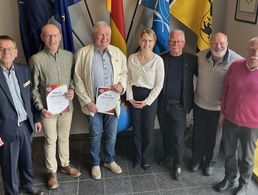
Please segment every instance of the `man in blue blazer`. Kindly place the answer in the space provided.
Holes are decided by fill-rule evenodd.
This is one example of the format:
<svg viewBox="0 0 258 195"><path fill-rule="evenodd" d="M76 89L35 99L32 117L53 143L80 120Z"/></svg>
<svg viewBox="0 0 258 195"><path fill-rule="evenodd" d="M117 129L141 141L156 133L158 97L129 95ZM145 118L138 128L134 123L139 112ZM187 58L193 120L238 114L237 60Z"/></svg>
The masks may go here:
<svg viewBox="0 0 258 195"><path fill-rule="evenodd" d="M18 53L15 42L11 37L4 35L0 36L0 162L4 187L6 195L19 195L19 188L17 170L19 171L19 178L21 191L30 194L44 194L44 193L32 187L32 181L33 177L32 170L31 145L33 129L34 131L39 132L42 126L38 119L39 119L38 115L33 113L34 111L31 101L31 82L29 69L26 65L18 64L13 62Z"/></svg>

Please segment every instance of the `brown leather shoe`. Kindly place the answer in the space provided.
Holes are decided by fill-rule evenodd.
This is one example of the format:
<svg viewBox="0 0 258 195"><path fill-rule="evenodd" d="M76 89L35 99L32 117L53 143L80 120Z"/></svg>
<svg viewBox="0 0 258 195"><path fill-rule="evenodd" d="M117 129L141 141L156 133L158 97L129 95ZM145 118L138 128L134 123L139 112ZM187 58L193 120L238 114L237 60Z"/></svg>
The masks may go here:
<svg viewBox="0 0 258 195"><path fill-rule="evenodd" d="M62 167L60 168L61 172L66 174L72 177L79 177L81 174L81 172L77 169L70 166L65 166L67 167Z"/></svg>
<svg viewBox="0 0 258 195"><path fill-rule="evenodd" d="M57 179L57 174L55 173L50 173L49 176L48 181L48 185L49 189L52 189L50 190L55 189L59 186Z"/></svg>

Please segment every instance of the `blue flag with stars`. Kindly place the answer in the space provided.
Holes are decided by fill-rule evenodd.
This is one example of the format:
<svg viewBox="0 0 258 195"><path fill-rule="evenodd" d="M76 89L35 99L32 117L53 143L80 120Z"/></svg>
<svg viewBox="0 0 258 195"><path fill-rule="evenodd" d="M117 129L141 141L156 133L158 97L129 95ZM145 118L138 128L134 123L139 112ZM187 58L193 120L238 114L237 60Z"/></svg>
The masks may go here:
<svg viewBox="0 0 258 195"><path fill-rule="evenodd" d="M154 52L158 54L159 54L162 52L169 50L168 45L168 41L170 30L170 23L169 4L169 0L157 0L155 10L154 9L153 27L152 27L155 32L157 36L157 40L154 48Z"/></svg>
<svg viewBox="0 0 258 195"><path fill-rule="evenodd" d="M72 52L75 52L75 50L73 38L72 29L69 11L68 7L71 5L78 3L81 0L54 0L54 18L61 24L63 43L63 48Z"/></svg>

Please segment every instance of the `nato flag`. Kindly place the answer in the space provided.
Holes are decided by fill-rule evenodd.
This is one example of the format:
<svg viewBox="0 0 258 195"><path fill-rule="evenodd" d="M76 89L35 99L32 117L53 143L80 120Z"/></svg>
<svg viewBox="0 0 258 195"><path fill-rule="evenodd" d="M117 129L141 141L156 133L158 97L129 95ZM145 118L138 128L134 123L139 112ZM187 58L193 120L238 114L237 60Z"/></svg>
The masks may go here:
<svg viewBox="0 0 258 195"><path fill-rule="evenodd" d="M169 0L158 0L154 12L153 25L153 29L155 32L157 36L157 40L154 48L154 52L158 54L160 54L160 53L168 50L168 41L170 29L170 24L169 5Z"/></svg>
<svg viewBox="0 0 258 195"><path fill-rule="evenodd" d="M19 23L21 39L23 47L24 54L26 59L28 60L31 56L41 50L43 46L43 44L40 37L41 29L46 23L48 23L49 18L53 15L53 5L52 0L46 0L42 1L36 0L18 0L19 18Z"/></svg>

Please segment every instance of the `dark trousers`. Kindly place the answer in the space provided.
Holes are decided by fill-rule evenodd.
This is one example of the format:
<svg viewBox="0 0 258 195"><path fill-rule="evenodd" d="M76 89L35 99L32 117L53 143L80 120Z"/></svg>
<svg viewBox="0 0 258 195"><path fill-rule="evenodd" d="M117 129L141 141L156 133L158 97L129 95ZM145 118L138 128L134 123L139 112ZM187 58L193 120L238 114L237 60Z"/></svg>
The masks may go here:
<svg viewBox="0 0 258 195"><path fill-rule="evenodd" d="M194 104L193 111L194 122L193 137L192 154L194 163L199 163L203 162L205 167L210 166L211 162L215 162L218 155L220 143L221 141L222 129L218 127L218 123L220 112L221 111L212 111L204 109Z"/></svg>
<svg viewBox="0 0 258 195"><path fill-rule="evenodd" d="M173 158L174 162L174 166L179 167L183 165L184 146L185 146L184 136L186 125L186 114L184 110L183 105L180 103L176 103L170 102L159 108L158 117L161 132L163 140L163 145L164 151L166 156Z"/></svg>
<svg viewBox="0 0 258 195"><path fill-rule="evenodd" d="M154 135L154 124L155 116L157 112L157 100L155 100L152 104L148 106L149 105L146 106L142 109L132 108L133 133L134 151L134 163L143 164L150 164L152 160L153 155ZM132 86L134 99L135 100L141 101L147 98L151 90L145 88L137 87Z"/></svg>
<svg viewBox="0 0 258 195"><path fill-rule="evenodd" d="M6 195L19 195L19 188L17 172L17 168L18 168L20 180L20 186L23 188L28 188L32 187L33 171L32 165L31 150L31 145L32 137L29 128L30 128L29 124L25 123L18 128L17 134L14 140L10 143L4 143L4 145L0 147L0 159L2 175L5 191Z"/></svg>
<svg viewBox="0 0 258 195"><path fill-rule="evenodd" d="M229 180L233 180L237 177L238 163L238 159L237 152L238 142L240 141L241 146L242 150L242 157L239 166L240 173L239 182L241 184L248 184L250 180L253 171L254 163L254 154L256 146L256 141L258 137L258 128L250 128L239 126L225 119L223 127L223 139L225 154L225 175Z"/></svg>

